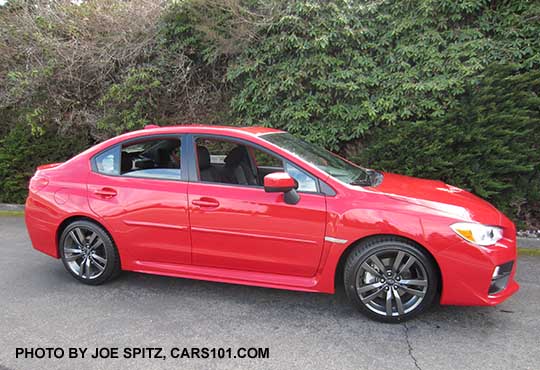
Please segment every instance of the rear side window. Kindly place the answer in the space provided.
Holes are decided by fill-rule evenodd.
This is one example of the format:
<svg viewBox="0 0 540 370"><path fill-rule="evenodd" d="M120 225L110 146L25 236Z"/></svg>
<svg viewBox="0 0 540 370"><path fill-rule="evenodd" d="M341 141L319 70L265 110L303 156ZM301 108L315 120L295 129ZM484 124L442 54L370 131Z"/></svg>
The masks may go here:
<svg viewBox="0 0 540 370"><path fill-rule="evenodd" d="M179 138L161 138L157 139L149 139L125 144L120 147L115 147L104 152L95 157L95 166L98 172L107 175L117 175L129 177L134 177L160 179L177 180L181 180L181 142Z"/></svg>
<svg viewBox="0 0 540 370"><path fill-rule="evenodd" d="M229 153L239 146L238 144L230 141L213 139L199 138L196 141L198 147L204 147L208 150L210 157L210 164L219 166L225 164L225 159Z"/></svg>
<svg viewBox="0 0 540 370"><path fill-rule="evenodd" d="M121 175L124 176L149 178L164 179L181 180L181 175L180 140L176 138L162 139L147 140L122 146L121 155Z"/></svg>

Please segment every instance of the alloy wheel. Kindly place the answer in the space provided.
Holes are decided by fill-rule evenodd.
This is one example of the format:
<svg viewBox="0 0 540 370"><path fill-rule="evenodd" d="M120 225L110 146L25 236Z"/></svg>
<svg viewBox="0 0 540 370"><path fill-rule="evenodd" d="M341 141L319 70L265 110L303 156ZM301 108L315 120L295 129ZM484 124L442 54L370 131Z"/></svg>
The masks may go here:
<svg viewBox="0 0 540 370"><path fill-rule="evenodd" d="M421 304L425 297L429 286L428 276L425 266L413 255L402 250L389 251L388 250L372 253L360 266L356 274L356 292L361 301L368 309L381 316L398 317L406 314L412 311Z"/></svg>
<svg viewBox="0 0 540 370"><path fill-rule="evenodd" d="M102 275L107 265L107 256L104 242L95 231L79 226L70 230L63 244L64 259L69 269L75 274L84 279L95 279Z"/></svg>

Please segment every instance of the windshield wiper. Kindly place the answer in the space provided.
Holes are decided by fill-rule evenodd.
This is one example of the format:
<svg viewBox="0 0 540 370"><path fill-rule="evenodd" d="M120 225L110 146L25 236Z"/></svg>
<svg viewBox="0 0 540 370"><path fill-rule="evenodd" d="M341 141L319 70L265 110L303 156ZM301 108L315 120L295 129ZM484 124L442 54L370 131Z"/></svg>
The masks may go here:
<svg viewBox="0 0 540 370"><path fill-rule="evenodd" d="M368 179L357 179L350 183L351 185L364 186L371 186L371 181Z"/></svg>
<svg viewBox="0 0 540 370"><path fill-rule="evenodd" d="M375 186L379 185L382 181L382 174L374 170L365 170L364 174L365 174L366 177L362 178L358 178L353 181L350 183L351 185L364 186Z"/></svg>
<svg viewBox="0 0 540 370"><path fill-rule="evenodd" d="M371 186L372 182L371 177L368 171L362 170L362 175L358 177L350 183L351 185L366 186Z"/></svg>

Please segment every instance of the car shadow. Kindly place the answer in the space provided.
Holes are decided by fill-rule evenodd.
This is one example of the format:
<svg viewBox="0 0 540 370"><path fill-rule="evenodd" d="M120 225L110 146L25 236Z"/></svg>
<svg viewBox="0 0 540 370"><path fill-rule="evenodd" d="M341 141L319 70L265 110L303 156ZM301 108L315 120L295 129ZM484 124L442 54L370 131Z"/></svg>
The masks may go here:
<svg viewBox="0 0 540 370"><path fill-rule="evenodd" d="M115 298L111 305L125 305L143 310L149 303L162 308L162 312L168 308L177 313L185 302L190 302L190 307L223 307L229 315L234 311L242 315L244 320L269 320L280 318L287 321L289 326L303 327L314 322L328 322L331 326L337 322L339 326L382 325L392 330L400 330L399 325L378 323L367 318L357 311L349 301L342 287L338 286L335 294L313 293L222 283L130 272L125 271L114 281L98 286L88 286L80 283L70 276L60 263L53 267L49 264L40 275L48 278L41 281L43 294L47 294L48 289L57 289L60 284L68 294L89 294L99 300L102 295ZM496 307L441 306L435 303L429 310L406 324L413 329L417 327L439 330L479 329L486 330L496 327L501 315L518 314L511 309L503 309Z"/></svg>
<svg viewBox="0 0 540 370"><path fill-rule="evenodd" d="M153 275L129 272L124 272L116 281L111 283L110 289L135 289L147 294L176 294L183 299L187 296L193 299L201 300L201 304L209 300L214 304L233 305L240 305L252 312L256 312L259 320L261 311L269 314L284 315L301 312L311 317L318 316L322 319L327 318L365 322L372 322L355 309L348 299L342 286L338 284L335 294L313 293L213 282ZM417 318L408 322L412 324L423 324L438 329L451 322L459 326L484 328L495 325L497 318L490 319L490 315L496 312L514 313L509 310L502 310L492 307L442 306L437 303Z"/></svg>

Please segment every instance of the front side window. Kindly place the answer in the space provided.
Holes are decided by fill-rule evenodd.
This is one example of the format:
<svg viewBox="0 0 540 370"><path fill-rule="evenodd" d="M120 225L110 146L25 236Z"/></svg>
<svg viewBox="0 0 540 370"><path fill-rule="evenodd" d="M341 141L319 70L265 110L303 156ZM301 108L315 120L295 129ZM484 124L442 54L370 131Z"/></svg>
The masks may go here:
<svg viewBox="0 0 540 370"><path fill-rule="evenodd" d="M180 155L181 143L179 138L161 138L159 139L147 139L135 142L124 144L120 147L116 146L101 153L95 157L95 167L98 172L107 175L161 179L181 180L181 164Z"/></svg>
<svg viewBox="0 0 540 370"><path fill-rule="evenodd" d="M252 146L224 139L208 138L197 138L196 143L197 157L200 181L206 182L243 185L260 187L264 185L264 178L268 173L283 171L288 172L299 184L298 191L305 192L318 192L316 179L299 168L275 155Z"/></svg>
<svg viewBox="0 0 540 370"><path fill-rule="evenodd" d="M305 172L287 161L285 164L285 171L298 182L298 191L311 192L318 192L316 180Z"/></svg>
<svg viewBox="0 0 540 370"><path fill-rule="evenodd" d="M369 171L359 166L355 165L328 151L296 137L288 133L272 133L270 134L262 135L261 138L286 150L304 161L309 163L330 175L348 184L359 185L365 185L371 183Z"/></svg>
<svg viewBox="0 0 540 370"><path fill-rule="evenodd" d="M257 169L254 164L247 146L232 141L212 138L197 138L196 143L197 157L200 180L206 182L233 184L252 186L257 186L261 185L258 176Z"/></svg>

